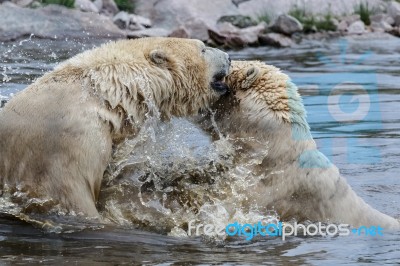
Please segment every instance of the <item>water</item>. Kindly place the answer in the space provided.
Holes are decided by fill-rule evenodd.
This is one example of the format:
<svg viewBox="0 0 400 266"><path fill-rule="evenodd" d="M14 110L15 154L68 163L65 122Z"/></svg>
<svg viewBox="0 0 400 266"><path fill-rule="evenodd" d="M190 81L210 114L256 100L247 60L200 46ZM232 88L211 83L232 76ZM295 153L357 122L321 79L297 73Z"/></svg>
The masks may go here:
<svg viewBox="0 0 400 266"><path fill-rule="evenodd" d="M172 124L147 127L142 136L145 143L128 142L123 154L118 158L105 179L100 206L103 216L109 223L103 224L80 223L66 233L52 233L34 228L29 224L4 216L0 217L0 261L4 263L38 263L51 264L66 262L78 264L93 262L100 264L196 264L282 264L287 265L390 264L400 264L400 232L386 232L383 237L360 236L338 237L291 237L284 241L278 238L256 239L250 242L237 238L222 242L217 239L177 237L183 233L176 225L181 225L191 218L203 221L226 222L226 211L234 212L237 218L245 221L254 220L265 214L258 208L251 210L230 209L224 205L230 197L240 197L246 194L246 167L238 169L234 184L222 178L227 169L236 167L230 160L231 147L223 140L212 145L209 138L191 123L181 119L175 119ZM400 168L400 121L396 108L400 103L399 87L400 81L400 39L364 40L349 39L344 41L332 41L326 42L306 41L296 49L251 48L230 52L232 59L258 59L279 67L299 85L308 113L308 121L319 147L339 168L358 195L375 208L394 217L400 218L400 180L397 173ZM0 95L7 97L20 90L60 62L101 42L82 44L69 41L50 41L33 39L32 41L7 43L0 45ZM354 93L338 100L343 110L353 114L359 106L370 106L359 122L341 121L340 110L328 107L328 102L340 85ZM113 179L119 174L118 169L122 169L123 178ZM219 162L220 154L225 155L225 159ZM220 196L221 191L227 193L225 198ZM131 206L143 206L136 209Z"/></svg>

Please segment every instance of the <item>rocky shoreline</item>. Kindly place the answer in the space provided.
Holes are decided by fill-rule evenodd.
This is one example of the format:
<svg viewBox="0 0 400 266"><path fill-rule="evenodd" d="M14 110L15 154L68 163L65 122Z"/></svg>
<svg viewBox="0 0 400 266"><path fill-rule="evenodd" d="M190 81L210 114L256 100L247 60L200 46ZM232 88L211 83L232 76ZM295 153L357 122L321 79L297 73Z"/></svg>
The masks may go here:
<svg viewBox="0 0 400 266"><path fill-rule="evenodd" d="M0 0L0 42L12 41L32 34L36 37L53 39L68 38L78 39L97 38L117 39L122 38L135 38L151 36L194 38L202 40L211 45L227 48L241 48L249 46L259 46L292 47L303 38L323 39L342 36L380 36L385 33L400 37L400 2L380 0L350 0L346 1L324 0L287 0L283 1L263 0L221 0L215 1L205 0L201 1L189 0L123 0L125 5L121 5L121 0L52 0L14 0L10 1Z"/></svg>

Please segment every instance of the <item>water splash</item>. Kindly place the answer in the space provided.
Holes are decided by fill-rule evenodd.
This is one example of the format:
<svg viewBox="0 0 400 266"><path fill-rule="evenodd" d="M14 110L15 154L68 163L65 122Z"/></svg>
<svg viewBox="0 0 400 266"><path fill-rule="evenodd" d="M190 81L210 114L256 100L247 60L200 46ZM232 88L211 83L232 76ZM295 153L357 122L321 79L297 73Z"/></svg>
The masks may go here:
<svg viewBox="0 0 400 266"><path fill-rule="evenodd" d="M25 191L21 186L11 189L5 185L0 188L0 215L3 217L7 217L24 221L29 223L50 233L67 233L81 231L85 229L99 229L104 228L105 224L97 219L88 218L80 214L73 212L68 212L50 198L39 198L35 197L34 192Z"/></svg>
<svg viewBox="0 0 400 266"><path fill-rule="evenodd" d="M31 41L33 36L34 36L33 32L32 35L31 33L28 39L21 40L19 43L19 46L22 46L23 44L23 43Z"/></svg>
<svg viewBox="0 0 400 266"><path fill-rule="evenodd" d="M4 58L7 58L9 55L13 53L15 49L19 46L23 46L24 43L32 41L32 36L33 38L34 34L31 34L28 39L21 40L18 45L13 44L11 47L12 48L7 49L7 51L2 54L3 59ZM8 74L7 76L7 71L11 72L10 71L13 69L10 67L2 66L2 71L0 74L3 76L2 81L3 84L7 83L11 81L11 78Z"/></svg>
<svg viewBox="0 0 400 266"><path fill-rule="evenodd" d="M173 119L172 123L161 123L160 113L149 90L148 79L139 79L135 82L140 85L148 107L148 112L140 130L134 138L115 147L114 157L105 176L98 206L105 222L126 226L141 227L155 232L185 235L188 222L192 220L218 225L227 224L235 220L244 223L256 222L261 216L267 218L265 209L257 206L245 194L262 177L252 174L252 167L260 163L260 158L266 153L266 149L243 158L244 163L238 164L234 161L234 155L241 143L253 143L255 139L235 139L220 135L220 140L212 142L197 126L183 119ZM42 218L29 214L24 219L55 232L74 230L64 224L73 224L72 218L79 219L79 214L69 213L45 200L32 202L33 206L48 208L49 217ZM63 59L60 53L46 50L49 60ZM20 210L10 205L17 215L21 217ZM36 43L35 47L46 47L43 43ZM87 95L83 94L81 100L85 101ZM42 73L50 67L42 67ZM3 73L9 76L10 69ZM85 226L85 219L81 225ZM77 231L82 227L77 226ZM214 120L214 126L218 129Z"/></svg>
<svg viewBox="0 0 400 266"><path fill-rule="evenodd" d="M3 77L2 81L3 83L7 83L11 80L11 76L10 78L6 73L7 69L10 70L11 70L11 67L8 67L8 68L4 66L3 69L2 73L1 73Z"/></svg>
<svg viewBox="0 0 400 266"><path fill-rule="evenodd" d="M257 185L264 176L253 174L253 167L259 165L268 152L264 144L258 143L263 149L256 153L243 155L241 163L237 164L234 155L239 147L236 143L250 143L257 142L254 138L236 139L220 135L220 140L212 142L198 127L186 120L176 118L170 123L145 124L138 136L132 140L128 140L117 149L114 165L118 166L110 170L106 185L102 190L99 204L104 219L126 226L128 224L174 236L186 237L188 223L193 220L198 223L220 226L237 221L243 223L255 223L261 220L268 220L278 219L277 214L273 214L262 206L257 206L256 202L248 197L248 190ZM217 241L225 238L215 234L212 238Z"/></svg>

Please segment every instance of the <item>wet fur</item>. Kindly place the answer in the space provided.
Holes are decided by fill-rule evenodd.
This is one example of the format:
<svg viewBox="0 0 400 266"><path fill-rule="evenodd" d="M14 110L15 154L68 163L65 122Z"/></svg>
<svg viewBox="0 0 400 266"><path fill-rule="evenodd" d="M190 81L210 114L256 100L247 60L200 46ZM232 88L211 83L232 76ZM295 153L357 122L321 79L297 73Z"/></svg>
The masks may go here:
<svg viewBox="0 0 400 266"><path fill-rule="evenodd" d="M229 64L227 55L218 49L206 48L201 41L167 38L147 38L136 40L127 40L106 44L100 47L80 54L63 63L15 96L0 112L0 194L13 196L15 192L27 194L24 199L29 206L32 198L51 199L67 212L79 212L89 216L98 216L95 204L99 194L102 177L111 156L112 146L127 137L134 137L140 128L148 111L152 112L151 104L155 105L155 111L159 110L161 118L168 119L171 115L184 116L195 113L216 99L218 95L210 86L215 74L228 71Z"/></svg>
<svg viewBox="0 0 400 266"><path fill-rule="evenodd" d="M237 147L236 161L242 165L246 165L246 155L258 152L266 147L258 144L246 144L237 140L253 137L260 143L265 143L268 147L268 155L263 158L261 164L252 166L252 172L265 177L255 186L248 189L249 202L276 210L283 221L293 219L300 221L312 221L346 223L355 226L362 226L379 225L385 228L399 228L399 222L395 219L379 212L364 202L351 188L335 166L321 153L317 149L316 143L312 138L306 118L306 112L296 86L291 81L289 77L276 68L257 61L233 61L231 71L226 80L228 85L233 91L232 95L220 99L213 108L216 113L215 119L221 133L229 138ZM198 121L204 129L217 137L208 115Z"/></svg>

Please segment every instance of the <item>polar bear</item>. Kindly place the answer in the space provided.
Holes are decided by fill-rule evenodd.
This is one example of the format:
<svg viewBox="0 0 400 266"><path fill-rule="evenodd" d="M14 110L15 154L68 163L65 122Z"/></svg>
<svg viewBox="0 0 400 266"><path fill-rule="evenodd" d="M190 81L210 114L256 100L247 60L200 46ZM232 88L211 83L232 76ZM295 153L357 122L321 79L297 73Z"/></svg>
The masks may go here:
<svg viewBox="0 0 400 266"><path fill-rule="evenodd" d="M228 97L223 97L214 105L216 125L221 134L227 135L238 151L235 157L235 164L250 165L247 161L251 154L263 153L259 151L266 148L259 143L266 143L268 147L268 153L264 158L260 158L260 163L252 166L252 172L264 176L258 184L252 187L246 195L249 201L260 206L266 206L270 209L275 209L283 220L289 220L295 218L298 222L308 220L312 221L346 223L355 226L367 226L378 225L384 228L400 228L399 221L374 209L357 196L336 168L323 154L319 152L310 132L309 126L306 120L306 112L296 86L290 81L289 77L276 68L257 61L233 61L230 73L225 80L232 92ZM216 136L215 128L208 117L198 120L202 127ZM245 141L252 137L254 141Z"/></svg>
<svg viewBox="0 0 400 266"><path fill-rule="evenodd" d="M226 53L217 49L206 47L203 42L196 40L168 38L144 38L133 40L124 40L107 44L80 54L59 65L55 70L46 74L10 100L0 112L0 195L14 196L23 194L27 210L37 211L32 209L36 199L49 199L64 211L71 213L79 213L91 217L98 217L96 205L102 178L111 156L113 145L128 137L134 137L138 132L147 115L157 112L163 120L173 116L185 116L197 113L199 109L207 106L225 92L227 88L223 80L229 69L230 59Z"/></svg>

